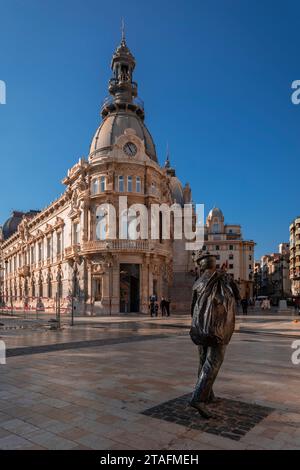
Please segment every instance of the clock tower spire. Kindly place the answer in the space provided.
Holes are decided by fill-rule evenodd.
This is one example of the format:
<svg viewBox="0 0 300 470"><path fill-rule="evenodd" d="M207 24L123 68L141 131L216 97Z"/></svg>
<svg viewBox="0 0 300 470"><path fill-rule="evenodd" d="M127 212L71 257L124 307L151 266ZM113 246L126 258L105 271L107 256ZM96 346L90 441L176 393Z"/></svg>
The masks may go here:
<svg viewBox="0 0 300 470"><path fill-rule="evenodd" d="M137 83L133 79L133 74L136 64L135 59L127 45L126 41L124 20L122 20L121 39L120 45L116 49L113 55L111 63L111 68L114 76L109 81L109 92L111 96L105 100L102 110L102 116L105 117L108 113L117 109L130 110L136 112L143 120L144 116L143 103L137 99L138 89Z"/></svg>

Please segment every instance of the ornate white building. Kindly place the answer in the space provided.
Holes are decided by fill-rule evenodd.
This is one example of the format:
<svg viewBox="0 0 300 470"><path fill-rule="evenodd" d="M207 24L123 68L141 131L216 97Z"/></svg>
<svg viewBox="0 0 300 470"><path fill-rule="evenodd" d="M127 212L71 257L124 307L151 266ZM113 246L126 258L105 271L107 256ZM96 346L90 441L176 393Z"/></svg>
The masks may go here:
<svg viewBox="0 0 300 470"><path fill-rule="evenodd" d="M59 297L62 310L70 308L70 296L76 297L77 311L84 314L108 314L122 312L137 312L148 313L149 295L172 297L171 287L178 270L180 278L187 275L187 282L192 286L193 278L188 273L192 267L191 253L184 250L184 244L179 242L175 251L173 239L168 240L147 238L136 240L120 239L119 232L113 240L103 232L103 210L98 207L104 203L112 204L118 212L120 195L128 197L128 205L143 204L148 208L152 203L183 204L192 200L189 186L183 188L168 160L163 168L159 165L153 140L145 124L143 103L137 98L137 83L132 80L135 62L123 36L121 43L113 55L111 66L113 76L109 82L109 97L105 100L101 109L102 121L93 138L87 159L82 158L69 171L63 181L65 192L44 210L26 213L14 212L9 220L4 224L0 244L1 259L2 299L8 306L21 309L28 308L53 311L55 298ZM117 214L117 233L122 222ZM178 309L186 309L182 302ZM176 310L176 301L172 306Z"/></svg>

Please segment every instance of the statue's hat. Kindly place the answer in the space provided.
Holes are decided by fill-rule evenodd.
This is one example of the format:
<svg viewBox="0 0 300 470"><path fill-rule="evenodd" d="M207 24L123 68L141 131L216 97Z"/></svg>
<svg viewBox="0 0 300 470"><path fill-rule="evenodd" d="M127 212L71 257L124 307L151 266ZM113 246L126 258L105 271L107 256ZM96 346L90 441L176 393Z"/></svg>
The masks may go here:
<svg viewBox="0 0 300 470"><path fill-rule="evenodd" d="M192 254L193 260L196 263L200 261L205 258L215 257L216 256L212 254L208 251L206 251L199 249L201 250L198 250Z"/></svg>

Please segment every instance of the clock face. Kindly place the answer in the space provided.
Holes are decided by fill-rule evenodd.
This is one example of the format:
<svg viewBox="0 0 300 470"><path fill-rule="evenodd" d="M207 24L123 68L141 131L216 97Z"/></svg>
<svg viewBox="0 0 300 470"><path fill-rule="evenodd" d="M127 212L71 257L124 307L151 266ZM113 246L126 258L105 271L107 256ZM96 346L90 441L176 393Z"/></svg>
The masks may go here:
<svg viewBox="0 0 300 470"><path fill-rule="evenodd" d="M128 156L135 156L137 152L137 146L132 142L128 142L124 145L123 149L124 153Z"/></svg>

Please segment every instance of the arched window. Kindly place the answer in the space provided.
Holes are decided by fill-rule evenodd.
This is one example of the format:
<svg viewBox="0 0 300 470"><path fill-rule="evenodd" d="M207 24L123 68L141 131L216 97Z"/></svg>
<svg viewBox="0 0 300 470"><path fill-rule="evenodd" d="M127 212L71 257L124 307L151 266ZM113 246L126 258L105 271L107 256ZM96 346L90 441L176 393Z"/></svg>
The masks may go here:
<svg viewBox="0 0 300 470"><path fill-rule="evenodd" d="M31 245L30 252L31 264L34 264L35 262L35 249L34 244L32 247Z"/></svg>
<svg viewBox="0 0 300 470"><path fill-rule="evenodd" d="M100 207L101 208L97 208L96 213L96 240L105 240L106 238L107 224L107 213L104 209Z"/></svg>
<svg viewBox="0 0 300 470"><path fill-rule="evenodd" d="M121 229L120 238L123 239L131 240L135 240L139 238L137 230L139 223L140 223L138 215L135 211L129 209L127 213L126 209L121 215Z"/></svg>
<svg viewBox="0 0 300 470"><path fill-rule="evenodd" d="M42 242L39 242L38 245L38 260L39 262L43 260L43 247Z"/></svg>
<svg viewBox="0 0 300 470"><path fill-rule="evenodd" d="M128 192L132 192L132 176L128 176L127 179L127 190Z"/></svg>
<svg viewBox="0 0 300 470"><path fill-rule="evenodd" d="M57 232L57 255L60 255L62 250L62 236L61 232Z"/></svg>
<svg viewBox="0 0 300 470"><path fill-rule="evenodd" d="M105 176L101 176L100 179L100 191L103 192L105 191Z"/></svg>
<svg viewBox="0 0 300 470"><path fill-rule="evenodd" d="M74 223L73 226L73 244L75 244L75 245L80 243L80 227L79 223Z"/></svg>
<svg viewBox="0 0 300 470"><path fill-rule="evenodd" d="M118 178L118 184L119 182L118 186L119 192L124 192L124 178L121 174Z"/></svg>
<svg viewBox="0 0 300 470"><path fill-rule="evenodd" d="M214 223L213 226L213 233L219 233L220 231L220 224L218 223Z"/></svg>
<svg viewBox="0 0 300 470"><path fill-rule="evenodd" d="M94 195L98 193L99 191L99 183L98 179L94 179L92 182L92 195Z"/></svg>
<svg viewBox="0 0 300 470"><path fill-rule="evenodd" d="M51 238L49 238L51 237L47 238L46 245L47 259L50 259L51 255Z"/></svg>
<svg viewBox="0 0 300 470"><path fill-rule="evenodd" d="M120 218L120 229L119 238L122 239L128 239L128 217L127 210L125 210L121 213Z"/></svg>
<svg viewBox="0 0 300 470"><path fill-rule="evenodd" d="M148 214L147 209L144 205L140 204L133 204L129 209L124 211L121 215L121 224L122 234L120 234L120 238L131 240L146 239L148 235Z"/></svg>
<svg viewBox="0 0 300 470"><path fill-rule="evenodd" d="M128 221L127 236L129 240L133 240L137 239L137 228L138 224L137 215L136 213L130 213L130 210L128 216Z"/></svg>

